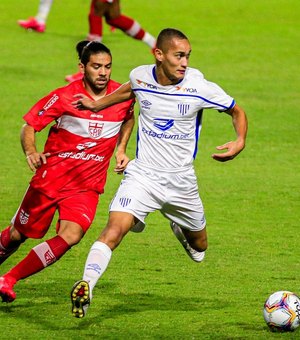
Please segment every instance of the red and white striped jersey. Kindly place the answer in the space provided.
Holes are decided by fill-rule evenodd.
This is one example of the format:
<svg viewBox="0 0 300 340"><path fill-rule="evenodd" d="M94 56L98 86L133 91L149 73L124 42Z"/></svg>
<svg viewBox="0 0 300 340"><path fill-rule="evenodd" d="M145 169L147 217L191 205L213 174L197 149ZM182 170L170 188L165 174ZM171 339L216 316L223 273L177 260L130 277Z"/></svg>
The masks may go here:
<svg viewBox="0 0 300 340"><path fill-rule="evenodd" d="M30 125L38 132L54 121L56 122L50 129L43 153L50 153L46 164L41 166L36 172L31 181L31 185L51 197L55 197L58 192L94 190L99 193L103 193L106 180L108 167L116 145L122 123L132 117L134 101L130 100L110 107L97 113L87 110L78 110L72 106L75 94L82 93L92 99L85 89L82 80L72 82L66 86L56 89L36 103L23 118ZM110 79L107 89L107 94L113 92L121 85Z"/></svg>

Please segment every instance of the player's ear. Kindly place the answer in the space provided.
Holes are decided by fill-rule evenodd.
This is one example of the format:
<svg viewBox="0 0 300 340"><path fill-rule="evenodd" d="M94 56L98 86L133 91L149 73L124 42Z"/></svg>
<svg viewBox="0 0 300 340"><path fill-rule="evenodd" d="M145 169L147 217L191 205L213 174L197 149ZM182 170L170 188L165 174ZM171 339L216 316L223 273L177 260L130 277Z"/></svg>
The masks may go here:
<svg viewBox="0 0 300 340"><path fill-rule="evenodd" d="M155 58L159 61L161 62L163 58L163 53L161 49L156 48L154 52Z"/></svg>
<svg viewBox="0 0 300 340"><path fill-rule="evenodd" d="M78 66L80 72L84 74L85 67L83 63L79 63Z"/></svg>

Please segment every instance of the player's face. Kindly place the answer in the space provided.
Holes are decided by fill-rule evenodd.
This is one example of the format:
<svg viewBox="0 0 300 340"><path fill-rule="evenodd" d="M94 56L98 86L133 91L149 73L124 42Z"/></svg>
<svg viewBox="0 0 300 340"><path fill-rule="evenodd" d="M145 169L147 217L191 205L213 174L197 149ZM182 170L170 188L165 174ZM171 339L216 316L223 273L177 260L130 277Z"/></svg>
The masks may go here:
<svg viewBox="0 0 300 340"><path fill-rule="evenodd" d="M161 64L161 68L164 75L170 82L170 84L175 84L184 78L187 67L188 67L189 59L191 51L191 47L189 41L185 39L179 39L173 38L168 44L164 50L160 50L160 56L159 56Z"/></svg>
<svg viewBox="0 0 300 340"><path fill-rule="evenodd" d="M92 91L96 92L100 92L106 90L107 84L110 79L112 62L110 54L105 53L100 53L96 54L92 54L88 63L84 68L84 77L87 87L90 87Z"/></svg>

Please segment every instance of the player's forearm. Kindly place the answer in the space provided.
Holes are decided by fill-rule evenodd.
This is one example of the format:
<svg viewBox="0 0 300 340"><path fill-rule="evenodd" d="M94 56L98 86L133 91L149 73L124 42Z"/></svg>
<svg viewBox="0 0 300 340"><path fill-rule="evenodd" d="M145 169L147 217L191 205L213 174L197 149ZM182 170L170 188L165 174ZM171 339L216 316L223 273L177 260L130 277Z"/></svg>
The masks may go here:
<svg viewBox="0 0 300 340"><path fill-rule="evenodd" d="M20 136L22 148L25 155L27 156L33 153L37 152L35 142L35 131L33 127L27 124L26 124L22 127L21 131L21 135Z"/></svg>
<svg viewBox="0 0 300 340"><path fill-rule="evenodd" d="M120 132L120 134L117 146L117 151L122 152L126 152L127 145L129 141L130 137L132 133L135 121L134 116L132 116L132 118L127 121L123 123Z"/></svg>
<svg viewBox="0 0 300 340"><path fill-rule="evenodd" d="M127 82L119 87L119 88L110 94L94 102L94 111L98 111L106 108L115 104L117 104L134 98L134 94L131 90L131 87L129 82Z"/></svg>
<svg viewBox="0 0 300 340"><path fill-rule="evenodd" d="M244 110L237 105L236 104L231 113L233 125L236 132L237 138L237 139L243 146L244 148L246 141L248 127L247 118L245 113Z"/></svg>

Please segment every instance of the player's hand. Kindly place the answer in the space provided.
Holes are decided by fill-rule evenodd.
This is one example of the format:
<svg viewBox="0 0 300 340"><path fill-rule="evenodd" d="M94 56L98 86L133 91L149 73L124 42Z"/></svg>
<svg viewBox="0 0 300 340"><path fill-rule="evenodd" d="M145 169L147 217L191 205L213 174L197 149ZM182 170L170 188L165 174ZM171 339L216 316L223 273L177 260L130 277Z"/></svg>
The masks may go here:
<svg viewBox="0 0 300 340"><path fill-rule="evenodd" d="M76 108L80 110L93 110L95 107L94 101L89 98L83 94L76 94L72 97L76 98L76 100L72 102L72 105Z"/></svg>
<svg viewBox="0 0 300 340"><path fill-rule="evenodd" d="M35 152L28 155L27 155L26 159L29 166L32 171L35 172L42 164L46 164L47 162L47 157L51 156L50 155L50 153L44 153L46 154Z"/></svg>
<svg viewBox="0 0 300 340"><path fill-rule="evenodd" d="M244 143L237 140L238 141L231 141L220 146L217 146L216 149L220 151L226 150L225 152L221 153L214 153L212 156L212 158L216 160L221 162L225 162L233 159L243 150L245 146Z"/></svg>
<svg viewBox="0 0 300 340"><path fill-rule="evenodd" d="M124 153L118 152L116 154L116 165L114 169L114 173L115 172L118 174L122 174L127 166L130 160L128 156Z"/></svg>

